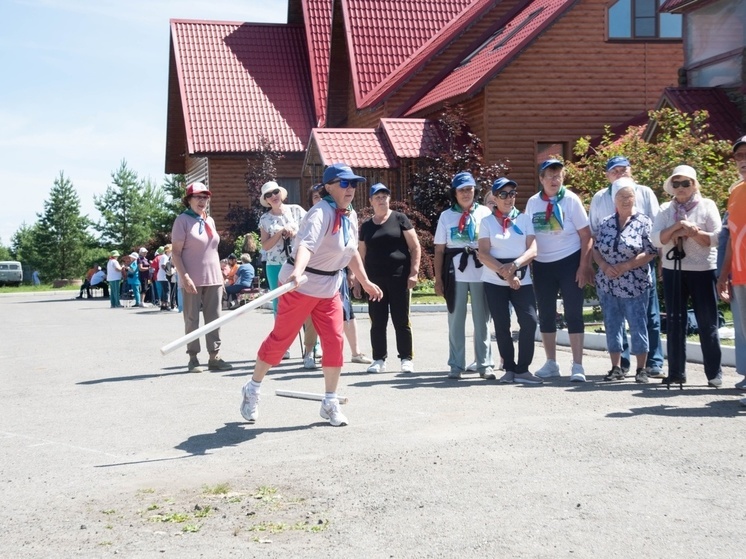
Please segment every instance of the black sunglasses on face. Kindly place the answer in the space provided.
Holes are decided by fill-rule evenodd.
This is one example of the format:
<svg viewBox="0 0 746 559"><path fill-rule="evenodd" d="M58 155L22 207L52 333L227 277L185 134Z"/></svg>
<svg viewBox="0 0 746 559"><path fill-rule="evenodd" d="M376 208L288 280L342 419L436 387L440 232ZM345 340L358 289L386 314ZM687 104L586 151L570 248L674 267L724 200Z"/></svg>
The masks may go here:
<svg viewBox="0 0 746 559"><path fill-rule="evenodd" d="M687 188L691 186L691 181L687 180L682 180L684 181L672 181L672 186L674 189L683 188Z"/></svg>
<svg viewBox="0 0 746 559"><path fill-rule="evenodd" d="M515 190L511 190L509 191L500 191L496 193L494 193L494 196L504 200L508 198L513 198L517 195L517 191Z"/></svg>
<svg viewBox="0 0 746 559"><path fill-rule="evenodd" d="M279 189L275 189L274 191L268 192L264 195L264 199L268 199L273 196L280 194L280 190Z"/></svg>
<svg viewBox="0 0 746 559"><path fill-rule="evenodd" d="M357 188L360 181L356 180L351 180L341 179L337 182L341 188L345 188L345 189L349 187L353 188Z"/></svg>

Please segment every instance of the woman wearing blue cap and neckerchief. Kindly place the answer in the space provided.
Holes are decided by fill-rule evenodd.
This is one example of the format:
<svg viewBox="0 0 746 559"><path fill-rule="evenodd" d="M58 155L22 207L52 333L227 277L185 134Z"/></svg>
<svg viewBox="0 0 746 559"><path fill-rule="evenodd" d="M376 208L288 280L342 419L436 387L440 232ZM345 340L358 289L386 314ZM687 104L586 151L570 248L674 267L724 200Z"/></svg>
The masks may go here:
<svg viewBox="0 0 746 559"><path fill-rule="evenodd" d="M450 193L452 206L441 213L434 238L435 248L435 293L446 298L448 312L449 338L449 378L459 379L466 370L465 339L465 325L468 299L471 295L471 308L474 327L474 346L478 373L484 378L494 378L489 329L490 317L481 276L482 265L477 256L479 223L491 213L486 206L478 204L475 198L476 183L470 172L460 172L453 177Z"/></svg>
<svg viewBox="0 0 746 559"><path fill-rule="evenodd" d="M505 373L499 381L509 383L542 384L542 380L528 371L534 357L534 338L537 324L536 303L528 266L535 257L537 249L531 220L515 208L517 183L502 176L494 181L491 191L497 203L492 215L482 220L479 235L479 257L484 266L482 275L488 304L495 328L498 349L503 360ZM519 325L518 356L517 362L511 332L510 305L515 309Z"/></svg>
<svg viewBox="0 0 746 559"><path fill-rule="evenodd" d="M539 324L547 361L535 374L542 378L561 377L560 368L556 360L556 330L557 294L561 294L573 358L570 380L576 382L586 382L586 376L582 364L584 336L584 323L582 314L585 286L593 281L593 270L590 259L592 242L588 217L581 200L564 186L564 164L556 159L550 159L539 165L540 190L528 200L525 212L531 219L537 244L537 255L533 264L533 278L539 317Z"/></svg>
<svg viewBox="0 0 746 559"><path fill-rule="evenodd" d="M341 413L336 392L343 362L343 310L339 290L345 278L343 271L348 265L372 301L382 297L382 291L368 279L357 249L358 241L357 215L351 205L357 186L365 182L365 178L354 174L349 166L343 163L334 163L324 171L320 193L323 199L310 209L301 223L295 239L291 256L283 266L278 279L283 284L295 282L305 274L308 281L280 297L273 329L258 351L252 378L243 388L242 415L250 424L257 421L261 382L272 366L279 364L285 352L293 342L305 320L310 315L320 338L323 350L322 367L325 384L325 395L321 405L320 416L335 426L347 425L347 418Z"/></svg>

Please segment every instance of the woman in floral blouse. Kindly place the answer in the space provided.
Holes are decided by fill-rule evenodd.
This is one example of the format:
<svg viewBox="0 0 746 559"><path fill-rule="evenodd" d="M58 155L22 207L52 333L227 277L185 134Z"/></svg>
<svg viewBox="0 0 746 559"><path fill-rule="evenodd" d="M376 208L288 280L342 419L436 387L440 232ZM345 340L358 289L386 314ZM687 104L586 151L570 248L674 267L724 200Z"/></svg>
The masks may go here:
<svg viewBox="0 0 746 559"><path fill-rule="evenodd" d="M636 382L647 383L648 378L645 366L649 345L646 320L649 291L652 285L648 263L655 258L657 251L651 240L652 221L649 217L636 211L634 183L631 179L621 178L612 184L616 212L601 221L592 255L599 268L595 278L597 293L601 304L606 332L607 348L611 358L612 367L603 380L624 380L625 374L621 368L621 357L625 318L630 328L630 349L636 360Z"/></svg>

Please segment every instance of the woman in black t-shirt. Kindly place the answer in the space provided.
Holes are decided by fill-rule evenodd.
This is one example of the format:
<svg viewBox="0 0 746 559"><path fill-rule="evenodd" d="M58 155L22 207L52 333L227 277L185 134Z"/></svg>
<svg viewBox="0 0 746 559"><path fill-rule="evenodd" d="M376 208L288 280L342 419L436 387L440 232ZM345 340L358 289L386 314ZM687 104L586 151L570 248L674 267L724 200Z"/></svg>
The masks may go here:
<svg viewBox="0 0 746 559"><path fill-rule="evenodd" d="M379 301L369 301L369 315L371 323L371 340L373 363L367 371L376 373L386 371L387 345L386 333L389 313L395 329L398 354L402 372L413 372L413 341L409 314L410 302L410 291L417 283L421 252L418 237L408 217L402 213L390 209L390 191L384 184L378 183L370 187L369 199L374 211L373 217L360 226L358 249L363 260L368 277L382 289L384 295ZM355 289L357 297L360 288L356 283Z"/></svg>

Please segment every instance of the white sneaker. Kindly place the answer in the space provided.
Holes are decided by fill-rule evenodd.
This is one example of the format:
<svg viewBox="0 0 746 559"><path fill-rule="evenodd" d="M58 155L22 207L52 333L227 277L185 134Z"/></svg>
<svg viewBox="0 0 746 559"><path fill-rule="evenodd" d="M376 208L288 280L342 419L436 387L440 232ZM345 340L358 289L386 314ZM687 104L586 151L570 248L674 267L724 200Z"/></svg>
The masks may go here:
<svg viewBox="0 0 746 559"><path fill-rule="evenodd" d="M467 366L467 371L476 372L478 368L477 362L475 361L473 362Z"/></svg>
<svg viewBox="0 0 746 559"><path fill-rule="evenodd" d="M412 360L408 359L402 359L401 364L401 372L409 373L413 373L414 372L414 368Z"/></svg>
<svg viewBox="0 0 746 559"><path fill-rule="evenodd" d="M324 399L321 404L320 415L322 418L328 420L332 426L342 426L348 424L348 420L341 412L339 408L339 399L334 399L328 400Z"/></svg>
<svg viewBox="0 0 746 559"><path fill-rule="evenodd" d="M367 372L372 373L380 373L386 371L386 366L384 360L376 360L367 368Z"/></svg>
<svg viewBox="0 0 746 559"><path fill-rule="evenodd" d="M541 368L536 371L535 375L541 378L546 378L557 377L561 376L561 372L559 366L555 360L547 360Z"/></svg>
<svg viewBox="0 0 746 559"><path fill-rule="evenodd" d="M317 365L313 355L313 353L308 353L303 356L303 365L305 369L313 370L317 369Z"/></svg>
<svg viewBox="0 0 746 559"><path fill-rule="evenodd" d="M746 375L742 380L735 384L735 388L741 390L746 390Z"/></svg>
<svg viewBox="0 0 746 559"><path fill-rule="evenodd" d="M289 359L290 357L290 350L286 351L282 359L285 360Z"/></svg>
<svg viewBox="0 0 746 559"><path fill-rule="evenodd" d="M243 401L241 405L241 414L246 421L250 423L255 423L259 416L258 409L258 404L260 400L260 394L257 392L251 392L249 382L242 388L243 397Z"/></svg>
<svg viewBox="0 0 746 559"><path fill-rule="evenodd" d="M574 363L573 362L571 372L570 381L575 382L586 382L586 378L582 364Z"/></svg>

